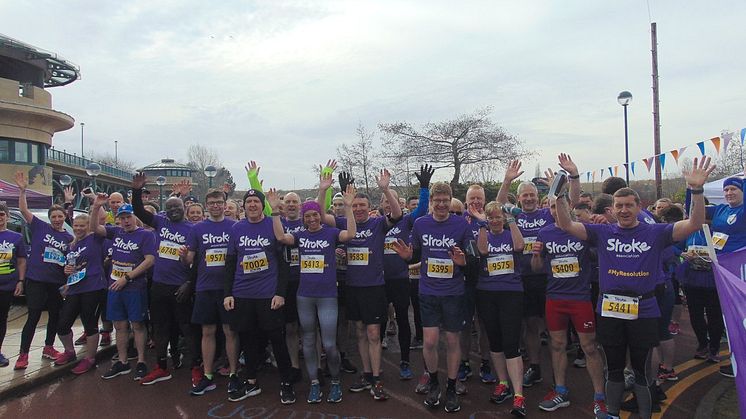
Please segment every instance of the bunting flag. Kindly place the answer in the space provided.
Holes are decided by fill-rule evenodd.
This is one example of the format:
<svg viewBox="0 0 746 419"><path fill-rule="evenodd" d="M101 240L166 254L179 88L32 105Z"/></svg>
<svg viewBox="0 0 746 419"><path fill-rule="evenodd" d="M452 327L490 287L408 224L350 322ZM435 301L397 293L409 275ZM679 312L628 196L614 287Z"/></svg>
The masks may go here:
<svg viewBox="0 0 746 419"><path fill-rule="evenodd" d="M719 155L720 151L720 137L714 137L709 140L712 142L716 149L716 151Z"/></svg>
<svg viewBox="0 0 746 419"><path fill-rule="evenodd" d="M700 141L702 142L698 142L697 145L699 148L702 156L704 156L705 152L705 150L704 141Z"/></svg>
<svg viewBox="0 0 746 419"><path fill-rule="evenodd" d="M659 154L659 158L661 166L661 170L664 170L665 162L665 158L666 154L665 153L660 155Z"/></svg>
<svg viewBox="0 0 746 419"><path fill-rule="evenodd" d="M652 165L654 157L650 157L643 160L647 168L648 172L651 170Z"/></svg>
<svg viewBox="0 0 746 419"><path fill-rule="evenodd" d="M592 172L586 172L586 182L589 182L590 181L591 173Z"/></svg>
<svg viewBox="0 0 746 419"><path fill-rule="evenodd" d="M678 161L680 154L679 155L679 150L671 150L670 152L672 155L676 163L678 164Z"/></svg>
<svg viewBox="0 0 746 419"><path fill-rule="evenodd" d="M613 172L615 177L619 176L618 175L618 165L616 165L614 166L614 170Z"/></svg>
<svg viewBox="0 0 746 419"><path fill-rule="evenodd" d="M630 168L633 175L634 177L635 173L635 163L634 161L630 163Z"/></svg>
<svg viewBox="0 0 746 419"><path fill-rule="evenodd" d="M684 154L685 150L689 147L687 146L685 146L681 148L678 150L678 154L680 158L683 154ZM677 163L678 165L678 160Z"/></svg>
<svg viewBox="0 0 746 419"><path fill-rule="evenodd" d="M612 172L612 167L610 166L609 165L608 170L609 176L612 176L613 170Z"/></svg>
<svg viewBox="0 0 746 419"><path fill-rule="evenodd" d="M592 173L591 171L592 181L595 182L595 169Z"/></svg>
<svg viewBox="0 0 746 419"><path fill-rule="evenodd" d="M604 169L601 169L600 176L601 174L601 179L603 179L604 171Z"/></svg>
<svg viewBox="0 0 746 419"><path fill-rule="evenodd" d="M741 145L745 144L744 143L744 140L746 136L746 128L744 128L740 131Z"/></svg>
<svg viewBox="0 0 746 419"><path fill-rule="evenodd" d="M723 148L723 154L725 155L727 154L727 150L730 143L734 134L733 132L728 131L724 131L721 135L722 142Z"/></svg>

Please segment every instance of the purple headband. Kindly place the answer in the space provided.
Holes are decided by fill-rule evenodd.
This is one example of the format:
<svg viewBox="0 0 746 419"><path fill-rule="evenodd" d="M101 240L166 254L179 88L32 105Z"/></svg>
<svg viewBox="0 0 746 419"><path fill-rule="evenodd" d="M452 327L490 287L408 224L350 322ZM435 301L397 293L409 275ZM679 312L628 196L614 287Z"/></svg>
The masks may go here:
<svg viewBox="0 0 746 419"><path fill-rule="evenodd" d="M743 180L737 177L731 177L726 179L723 183L723 189L728 186L734 186L743 191Z"/></svg>
<svg viewBox="0 0 746 419"><path fill-rule="evenodd" d="M306 212L309 211L317 211L320 215L321 213L321 208L319 204L315 201L307 201L302 204L301 209L301 217L303 217Z"/></svg>

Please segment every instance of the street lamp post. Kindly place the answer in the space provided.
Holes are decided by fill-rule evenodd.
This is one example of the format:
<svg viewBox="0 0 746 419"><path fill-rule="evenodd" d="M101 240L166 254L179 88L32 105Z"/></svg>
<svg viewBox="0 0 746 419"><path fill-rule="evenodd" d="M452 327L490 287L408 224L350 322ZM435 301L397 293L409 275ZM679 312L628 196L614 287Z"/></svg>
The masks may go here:
<svg viewBox="0 0 746 419"><path fill-rule="evenodd" d="M625 147L625 169L626 182L628 187L630 186L629 179L629 173L630 169L629 164L628 137L628 125L627 108L628 104L632 101L632 94L627 91L622 91L618 96L617 100L619 104L623 106L624 118L624 125Z"/></svg>
<svg viewBox="0 0 746 419"><path fill-rule="evenodd" d="M160 177L157 177L155 182L159 187L159 206L162 211L163 205L163 186L164 186L166 182L166 178L162 176L158 176Z"/></svg>
<svg viewBox="0 0 746 419"><path fill-rule="evenodd" d="M84 129L85 123L83 122L80 123L81 131L81 157L84 158Z"/></svg>
<svg viewBox="0 0 746 419"><path fill-rule="evenodd" d="M86 173L92 178L93 188L94 193L98 192L97 191L97 187L96 180L97 176L101 173L101 167L98 163L92 162L86 166Z"/></svg>
<svg viewBox="0 0 746 419"><path fill-rule="evenodd" d="M115 146L115 165L118 165L118 141L116 140L114 140Z"/></svg>
<svg viewBox="0 0 746 419"><path fill-rule="evenodd" d="M206 167L205 166L204 173L206 177L207 175L209 184L208 185L209 188L212 188L212 183L213 179L217 174L217 170L215 166L211 165L210 165Z"/></svg>

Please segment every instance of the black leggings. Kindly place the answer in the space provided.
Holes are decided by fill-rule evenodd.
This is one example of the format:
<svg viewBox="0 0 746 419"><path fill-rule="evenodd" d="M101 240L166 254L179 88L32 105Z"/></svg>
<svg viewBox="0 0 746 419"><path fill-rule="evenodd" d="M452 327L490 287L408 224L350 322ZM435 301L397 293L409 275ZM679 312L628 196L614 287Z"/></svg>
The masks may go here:
<svg viewBox="0 0 746 419"><path fill-rule="evenodd" d="M409 280L406 278L402 279L391 279L385 281L386 294L388 302L393 304L395 310L398 329L397 335L401 354L401 361L410 362L411 327L409 321L409 304L410 300L409 293ZM386 318L381 327L382 332L386 330ZM385 333L381 333L382 339Z"/></svg>
<svg viewBox="0 0 746 419"><path fill-rule="evenodd" d="M724 326L721 307L716 288L685 287L684 291L686 295L690 320L693 329L697 339L699 349L708 348L710 352L715 354L719 351L720 345L720 340L724 331Z"/></svg>
<svg viewBox="0 0 746 419"><path fill-rule="evenodd" d="M12 302L14 291L0 291L0 349L2 349L2 345L7 331L7 323L9 311Z"/></svg>
<svg viewBox="0 0 746 419"><path fill-rule="evenodd" d="M423 340L423 329L420 309L419 296L419 279L410 279L410 301L413 309L415 330L415 335L419 340Z"/></svg>
<svg viewBox="0 0 746 419"><path fill-rule="evenodd" d="M107 297L107 290L102 289L83 293L68 295L64 300L59 321L57 334L60 336L65 336L72 333L72 326L79 315L86 334L88 337L98 334L98 319L99 307Z"/></svg>
<svg viewBox="0 0 746 419"><path fill-rule="evenodd" d="M25 283L24 292L26 296L28 312L27 320L22 330L21 341L21 353L28 353L33 339L34 334L42 313L46 309L48 312L48 321L46 331L45 345L50 346L54 344L62 303L62 299L58 289L59 284L41 282L26 278Z"/></svg>
<svg viewBox="0 0 746 419"><path fill-rule="evenodd" d="M522 292L502 291L491 291L477 290L477 307L479 318L485 329L489 341L490 351L496 353L504 352L506 359L511 359L520 356L519 347L520 343L524 300Z"/></svg>
<svg viewBox="0 0 746 419"><path fill-rule="evenodd" d="M194 346L192 336L190 324L191 314L191 307L190 300L181 302L177 302L175 294L179 287L176 285L166 285L158 282L154 282L151 287L150 297L151 303L150 311L154 330L154 339L156 347L156 354L160 367L165 369L169 343L172 341L174 333L174 327L178 327L185 338L187 342L186 348L190 352ZM176 347L173 347L171 352L178 351ZM175 339L178 343L178 332Z"/></svg>
<svg viewBox="0 0 746 419"><path fill-rule="evenodd" d="M250 330L239 332L240 345L243 352L245 360L246 378L251 380L256 379L259 362L263 362L264 346L269 338L280 373L281 382L286 383L290 383L290 374L291 362L285 339L285 333L284 328L278 328L268 331L252 328Z"/></svg>

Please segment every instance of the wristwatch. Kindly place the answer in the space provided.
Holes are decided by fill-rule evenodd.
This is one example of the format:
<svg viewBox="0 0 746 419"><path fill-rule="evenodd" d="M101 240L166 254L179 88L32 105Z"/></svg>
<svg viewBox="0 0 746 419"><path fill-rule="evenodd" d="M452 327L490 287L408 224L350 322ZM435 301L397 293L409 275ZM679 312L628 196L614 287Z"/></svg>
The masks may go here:
<svg viewBox="0 0 746 419"><path fill-rule="evenodd" d="M124 275L125 280L126 279L128 283L132 282L134 280L128 275L130 274L126 273Z"/></svg>

